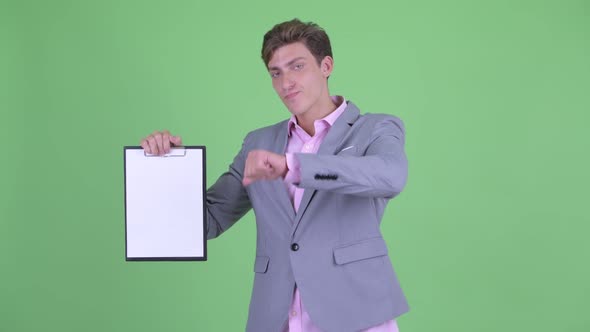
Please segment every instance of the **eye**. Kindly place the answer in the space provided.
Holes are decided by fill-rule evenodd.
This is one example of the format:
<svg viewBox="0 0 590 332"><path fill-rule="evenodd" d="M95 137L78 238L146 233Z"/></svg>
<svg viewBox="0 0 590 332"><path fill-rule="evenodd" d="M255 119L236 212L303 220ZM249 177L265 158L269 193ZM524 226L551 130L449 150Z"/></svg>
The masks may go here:
<svg viewBox="0 0 590 332"><path fill-rule="evenodd" d="M302 64L298 64L294 65L294 69L296 70L300 70L303 69L304 65Z"/></svg>
<svg viewBox="0 0 590 332"><path fill-rule="evenodd" d="M273 71L275 72L270 72L271 79L272 78L277 78L279 76L279 72L277 71Z"/></svg>

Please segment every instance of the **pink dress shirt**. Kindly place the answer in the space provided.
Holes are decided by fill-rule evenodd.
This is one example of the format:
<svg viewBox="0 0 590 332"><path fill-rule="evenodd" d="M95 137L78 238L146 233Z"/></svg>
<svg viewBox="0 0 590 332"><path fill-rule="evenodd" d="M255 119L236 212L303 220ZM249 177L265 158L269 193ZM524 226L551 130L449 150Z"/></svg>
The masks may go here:
<svg viewBox="0 0 590 332"><path fill-rule="evenodd" d="M304 189L298 187L293 183L298 183L300 179L299 163L294 153L317 153L319 147L329 130L336 120L344 111L347 104L344 98L340 96L331 96L334 103L338 105L337 109L325 117L314 122L315 133L312 137L298 125L295 116L292 115L288 123L288 139L286 151L287 166L289 170L285 176L284 181L293 204L295 211L297 211L303 196ZM297 287L296 286L293 299L289 314L288 329L284 332L321 332L321 330L313 324L304 306ZM395 320L390 320L380 325L372 327L362 332L398 332L398 328Z"/></svg>

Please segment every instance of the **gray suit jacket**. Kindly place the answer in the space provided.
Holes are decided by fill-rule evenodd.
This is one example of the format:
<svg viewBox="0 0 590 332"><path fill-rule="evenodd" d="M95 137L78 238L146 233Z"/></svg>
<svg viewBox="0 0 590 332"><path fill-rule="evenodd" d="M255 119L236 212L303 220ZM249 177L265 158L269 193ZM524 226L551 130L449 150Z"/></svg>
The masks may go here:
<svg viewBox="0 0 590 332"><path fill-rule="evenodd" d="M404 128L401 119L389 115L377 114L361 114L353 102L348 102L347 108L332 126L316 154L296 154L300 164L301 180L298 186L305 189L299 209L295 212L282 179L256 182L247 187L241 185L246 156L251 149L263 149L284 155L287 142L287 121L253 131L246 136L242 147L229 168L207 192L208 240L219 236L253 207L257 225L257 243L254 267L255 274L246 331L255 332L271 332L282 331L288 319L288 312L296 284L312 321L325 332L355 331L382 323L407 312L408 306L389 259L388 250L380 231L380 223L387 202L402 191L407 178L407 162L404 150Z"/></svg>

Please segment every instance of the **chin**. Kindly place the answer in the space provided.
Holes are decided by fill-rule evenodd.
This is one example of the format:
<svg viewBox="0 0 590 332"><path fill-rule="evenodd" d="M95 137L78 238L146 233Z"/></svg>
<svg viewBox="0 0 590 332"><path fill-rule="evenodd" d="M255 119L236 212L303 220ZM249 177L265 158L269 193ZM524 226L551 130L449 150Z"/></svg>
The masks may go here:
<svg viewBox="0 0 590 332"><path fill-rule="evenodd" d="M285 105L290 113L296 116L297 116L301 115L305 113L307 109L306 109L302 107L296 107L290 106L286 104Z"/></svg>
<svg viewBox="0 0 590 332"><path fill-rule="evenodd" d="M295 110L289 109L290 113L297 117L298 117L304 114L306 112L302 110Z"/></svg>

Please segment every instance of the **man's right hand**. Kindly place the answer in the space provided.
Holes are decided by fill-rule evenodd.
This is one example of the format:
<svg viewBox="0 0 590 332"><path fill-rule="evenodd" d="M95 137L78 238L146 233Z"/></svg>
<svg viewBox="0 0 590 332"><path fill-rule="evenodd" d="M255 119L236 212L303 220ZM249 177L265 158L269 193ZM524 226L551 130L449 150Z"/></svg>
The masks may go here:
<svg viewBox="0 0 590 332"><path fill-rule="evenodd" d="M142 139L140 144L146 153L150 154L159 155L163 155L170 152L171 147L178 146L182 146L182 141L180 136L174 136L170 134L168 130L163 130L162 132L156 131L150 135Z"/></svg>

